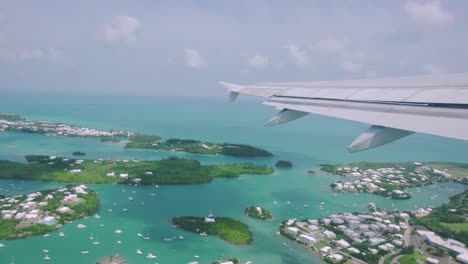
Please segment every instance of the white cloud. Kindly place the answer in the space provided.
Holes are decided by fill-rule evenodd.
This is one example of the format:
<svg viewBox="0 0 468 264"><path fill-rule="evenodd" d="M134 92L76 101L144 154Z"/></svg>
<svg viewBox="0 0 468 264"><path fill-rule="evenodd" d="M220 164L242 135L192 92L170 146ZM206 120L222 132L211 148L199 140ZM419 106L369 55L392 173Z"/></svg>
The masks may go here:
<svg viewBox="0 0 468 264"><path fill-rule="evenodd" d="M424 64L423 67L424 72L428 73L429 74L440 74L447 73L448 71L446 68L439 66L431 64Z"/></svg>
<svg viewBox="0 0 468 264"><path fill-rule="evenodd" d="M61 52L53 47L48 49L35 49L13 50L0 50L0 60L7 61L47 61L57 63L61 63L65 60Z"/></svg>
<svg viewBox="0 0 468 264"><path fill-rule="evenodd" d="M188 48L186 48L185 51L185 55L186 61L185 65L190 68L201 69L203 69L207 67L207 64L203 56L199 54L196 50Z"/></svg>
<svg viewBox="0 0 468 264"><path fill-rule="evenodd" d="M295 63L300 66L304 66L308 64L309 64L309 58L307 52L304 50L302 50L296 46L292 44L286 47L288 49L289 53L292 57Z"/></svg>
<svg viewBox="0 0 468 264"><path fill-rule="evenodd" d="M104 35L106 39L111 42L117 42L122 41L133 42L137 40L135 35L138 29L142 26L141 22L137 19L133 17L125 15L120 15L115 17L113 22L111 24L105 25L104 30Z"/></svg>
<svg viewBox="0 0 468 264"><path fill-rule="evenodd" d="M453 22L454 19L451 13L443 9L438 1L423 2L411 0L404 3L404 7L405 11L418 23L422 26L428 28L439 27L447 25Z"/></svg>
<svg viewBox="0 0 468 264"><path fill-rule="evenodd" d="M268 57L262 56L261 54L257 54L252 57L248 59L248 62L249 66L256 68L262 68L268 65L269 61Z"/></svg>
<svg viewBox="0 0 468 264"><path fill-rule="evenodd" d="M362 64L354 63L351 61L345 61L340 64L342 65L340 65L343 70L350 73L357 73L361 71L363 67Z"/></svg>
<svg viewBox="0 0 468 264"><path fill-rule="evenodd" d="M347 42L345 41L330 37L328 37L318 41L315 45L315 49L322 53L328 53L341 54L346 50L347 46Z"/></svg>

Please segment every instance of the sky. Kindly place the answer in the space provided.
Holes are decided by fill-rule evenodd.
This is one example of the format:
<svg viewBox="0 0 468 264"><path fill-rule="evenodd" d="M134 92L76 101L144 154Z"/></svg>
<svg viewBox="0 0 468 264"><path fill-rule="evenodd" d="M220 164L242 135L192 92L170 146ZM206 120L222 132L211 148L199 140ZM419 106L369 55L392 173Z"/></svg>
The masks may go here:
<svg viewBox="0 0 468 264"><path fill-rule="evenodd" d="M60 0L22 1L0 0L0 91L47 91L69 93L90 93L147 96L223 96L226 92L216 83L221 80L242 84L249 84L268 81L303 81L352 79L460 72L468 72L468 1L451 0L443 1L404 0L358 1L345 0L267 1L244 0L170 1L147 0L133 1L113 0L96 1L92 0L66 1Z"/></svg>

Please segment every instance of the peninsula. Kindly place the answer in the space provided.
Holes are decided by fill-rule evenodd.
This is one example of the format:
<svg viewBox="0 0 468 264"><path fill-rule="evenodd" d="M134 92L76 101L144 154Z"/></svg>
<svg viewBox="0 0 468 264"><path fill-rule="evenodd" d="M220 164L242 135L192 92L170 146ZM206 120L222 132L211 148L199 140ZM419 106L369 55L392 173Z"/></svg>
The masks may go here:
<svg viewBox="0 0 468 264"><path fill-rule="evenodd" d="M71 185L59 189L36 192L25 195L17 195L6 197L0 196L1 219L0 220L0 239L21 239L48 233L61 227L65 223L86 217L96 212L99 206L100 202L96 193L84 185L71 186Z"/></svg>
<svg viewBox="0 0 468 264"><path fill-rule="evenodd" d="M237 220L227 217L214 217L210 215L207 217L200 217L188 216L174 217L172 220L173 223L182 229L188 231L198 233L202 236L207 235L213 235L218 237L229 243L236 245L243 245L250 244L253 240L253 236L247 225Z"/></svg>
<svg viewBox="0 0 468 264"><path fill-rule="evenodd" d="M463 193L453 196L448 204L437 208L421 208L415 211L395 212L387 212L373 203L369 204L367 213L343 213L331 215L327 218L317 219L307 219L303 220L291 219L282 222L280 226L280 233L288 238L306 246L328 263L338 264L347 263L368 263L372 264L383 263L428 263L432 264L443 263L450 263L454 258L463 263L467 262L468 249L465 244L468 237L467 225L468 191L464 191ZM411 258L414 262L408 262Z"/></svg>
<svg viewBox="0 0 468 264"><path fill-rule="evenodd" d="M271 220L273 217L269 210L268 210L265 208L258 206L257 206L254 205L249 207L244 210L245 214L246 214L250 217L262 220Z"/></svg>
<svg viewBox="0 0 468 264"><path fill-rule="evenodd" d="M170 151L177 151L195 154L202 154L223 155L241 157L270 157L274 155L266 150L247 145L225 143L221 144L217 144L188 139L169 139L165 141L160 141L160 138L155 136L141 135L137 134L130 137L128 142L125 147L128 149L148 149Z"/></svg>
<svg viewBox="0 0 468 264"><path fill-rule="evenodd" d="M260 174L264 175L273 173L273 168L247 163L239 163L227 165L202 165L199 161L172 157L158 161L116 160L103 160L105 159L91 160L62 158L54 156L35 156L31 155L26 157L27 163L22 163L0 160L0 179L14 179L54 181L72 183L113 183L142 185L163 184L180 184L207 183L218 177L231 178L239 177L242 174Z"/></svg>
<svg viewBox="0 0 468 264"><path fill-rule="evenodd" d="M115 143L123 140L127 141L125 149L151 149L156 150L185 152L195 154L200 154L223 155L239 157L270 157L274 155L266 150L243 144L232 144L228 143L218 144L188 139L169 139L165 141L161 141L161 137L157 135L147 135L126 131L113 130L109 131L104 131L47 121L33 120L29 120L15 114L10 114L0 113L0 132L10 132L40 134L50 136L81 137L90 137L99 138L103 142L111 142ZM78 151L74 153L82 153Z"/></svg>
<svg viewBox="0 0 468 264"><path fill-rule="evenodd" d="M337 192L366 192L395 199L410 199L411 195L406 189L419 187L432 184L436 182L455 181L466 184L468 183L468 164L454 163L432 162L425 163L419 162L363 162L345 165L321 165L321 170L332 174L354 179L356 180L338 181L331 184L331 188Z"/></svg>

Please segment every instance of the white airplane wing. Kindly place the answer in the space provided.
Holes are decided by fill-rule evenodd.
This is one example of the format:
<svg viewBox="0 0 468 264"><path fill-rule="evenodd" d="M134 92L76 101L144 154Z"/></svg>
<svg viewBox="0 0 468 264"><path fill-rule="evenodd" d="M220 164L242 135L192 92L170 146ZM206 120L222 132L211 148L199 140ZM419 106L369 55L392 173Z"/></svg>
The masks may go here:
<svg viewBox="0 0 468 264"><path fill-rule="evenodd" d="M234 101L239 94L243 94L266 97L264 104L277 108L280 112L267 123L271 126L291 121L311 113L371 124L370 128L358 137L348 148L351 153L383 145L409 135L416 132L464 140L468 140L468 73L453 74L418 76L395 78L337 81L266 83L244 86L223 82L218 82L230 92L230 100Z"/></svg>

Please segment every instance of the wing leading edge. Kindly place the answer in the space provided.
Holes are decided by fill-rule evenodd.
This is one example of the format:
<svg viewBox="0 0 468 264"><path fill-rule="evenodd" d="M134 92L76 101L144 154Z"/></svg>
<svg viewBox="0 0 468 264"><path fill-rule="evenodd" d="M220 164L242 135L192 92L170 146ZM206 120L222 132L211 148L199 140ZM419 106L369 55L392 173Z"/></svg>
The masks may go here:
<svg viewBox="0 0 468 264"><path fill-rule="evenodd" d="M277 108L280 112L267 123L271 126L291 121L311 113L371 124L370 128L358 137L347 149L351 152L360 151L380 146L417 132L464 140L468 140L468 72L459 74L452 74L379 79L352 80L348 81L275 83L268 83L243 86L223 82L219 83L228 90L232 102L240 94L254 95L267 98L263 104Z"/></svg>

